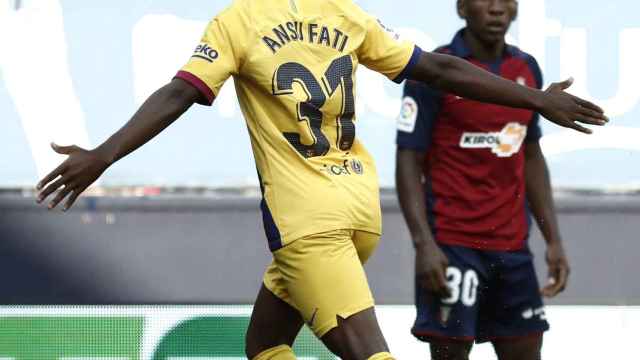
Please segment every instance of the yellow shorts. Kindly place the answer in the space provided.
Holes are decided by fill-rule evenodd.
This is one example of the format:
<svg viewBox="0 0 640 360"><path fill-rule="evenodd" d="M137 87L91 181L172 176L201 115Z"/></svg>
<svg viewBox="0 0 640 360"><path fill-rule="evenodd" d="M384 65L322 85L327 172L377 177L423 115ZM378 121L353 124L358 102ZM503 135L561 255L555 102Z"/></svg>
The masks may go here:
<svg viewBox="0 0 640 360"><path fill-rule="evenodd" d="M359 312L374 306L374 301L362 266L372 254L378 244L380 236L372 233L350 230L337 230L301 238L274 252L274 259L265 272L264 284L272 293L298 310L307 324L319 339L338 325L337 317L345 319Z"/></svg>

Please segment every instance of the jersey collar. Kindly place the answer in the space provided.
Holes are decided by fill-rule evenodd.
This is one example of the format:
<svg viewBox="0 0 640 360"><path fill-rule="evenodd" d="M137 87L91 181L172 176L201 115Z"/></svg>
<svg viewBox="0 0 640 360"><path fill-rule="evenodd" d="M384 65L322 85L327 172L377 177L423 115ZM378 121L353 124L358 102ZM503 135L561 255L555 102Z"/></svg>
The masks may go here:
<svg viewBox="0 0 640 360"><path fill-rule="evenodd" d="M452 41L449 46L452 55L463 58L471 58L472 56L471 51L466 44L463 38L463 34L466 28L462 28L455 35ZM505 48L505 52L503 57L512 56L510 57L516 56L517 52L517 48L506 43Z"/></svg>

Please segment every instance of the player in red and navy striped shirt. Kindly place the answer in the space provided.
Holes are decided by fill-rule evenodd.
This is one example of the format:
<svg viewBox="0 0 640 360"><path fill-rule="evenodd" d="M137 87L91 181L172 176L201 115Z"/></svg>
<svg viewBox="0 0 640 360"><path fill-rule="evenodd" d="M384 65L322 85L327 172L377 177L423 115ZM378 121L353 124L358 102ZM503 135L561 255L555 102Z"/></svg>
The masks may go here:
<svg viewBox="0 0 640 360"><path fill-rule="evenodd" d="M403 211L417 249L416 268L416 295L417 317L413 330L414 336L431 343L433 359L466 360L473 342L492 341L500 360L519 359L539 359L543 333L548 327L531 254L527 245L530 228L530 213L536 219L548 245L547 255L552 283L541 291L544 295L554 296L564 289L570 271L558 230L547 167L539 143L541 133L538 113L473 101L434 89L422 83L408 81L405 86L402 112L398 121L397 186ZM493 1L458 0L458 11L468 26L457 33L451 44L439 48L437 52L457 56L498 75L528 87L542 88L542 77L537 62L531 55L505 43L505 35L517 12L517 1Z"/></svg>

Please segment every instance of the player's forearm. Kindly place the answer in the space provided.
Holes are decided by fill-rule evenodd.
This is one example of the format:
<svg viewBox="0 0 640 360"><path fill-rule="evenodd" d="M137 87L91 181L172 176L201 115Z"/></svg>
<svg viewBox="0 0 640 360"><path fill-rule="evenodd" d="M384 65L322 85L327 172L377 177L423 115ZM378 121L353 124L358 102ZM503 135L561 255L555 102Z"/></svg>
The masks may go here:
<svg viewBox="0 0 640 360"><path fill-rule="evenodd" d="M527 147L525 161L525 176L527 197L532 213L547 244L560 243L561 241L552 192L550 177L546 162L538 144L529 144Z"/></svg>
<svg viewBox="0 0 640 360"><path fill-rule="evenodd" d="M127 123L107 140L94 150L110 165L145 144L165 129L183 114L195 101L198 95L197 90L179 80L175 80L161 88L151 95Z"/></svg>
<svg viewBox="0 0 640 360"><path fill-rule="evenodd" d="M539 111L543 108L545 93L539 90L520 85L492 74L462 59L448 55L424 52L421 57L410 78L424 82L433 87L467 98L483 102L493 103L506 106L529 109Z"/></svg>
<svg viewBox="0 0 640 360"><path fill-rule="evenodd" d="M436 245L428 222L424 190L421 181L422 173L421 166L422 162L416 160L414 151L398 149L396 163L396 185L400 204L403 215L407 224L415 247L420 248L426 246Z"/></svg>

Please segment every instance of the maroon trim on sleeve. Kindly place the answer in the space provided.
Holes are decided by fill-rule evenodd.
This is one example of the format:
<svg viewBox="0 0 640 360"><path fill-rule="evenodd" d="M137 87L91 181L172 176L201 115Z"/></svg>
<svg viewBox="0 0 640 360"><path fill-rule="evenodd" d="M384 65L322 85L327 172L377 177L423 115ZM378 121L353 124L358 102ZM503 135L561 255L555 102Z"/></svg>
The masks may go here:
<svg viewBox="0 0 640 360"><path fill-rule="evenodd" d="M174 78L178 78L185 81L199 90L203 97L207 101L198 101L199 104L210 106L213 102L215 98L213 91L199 78L195 75L189 72L185 71L179 71Z"/></svg>

